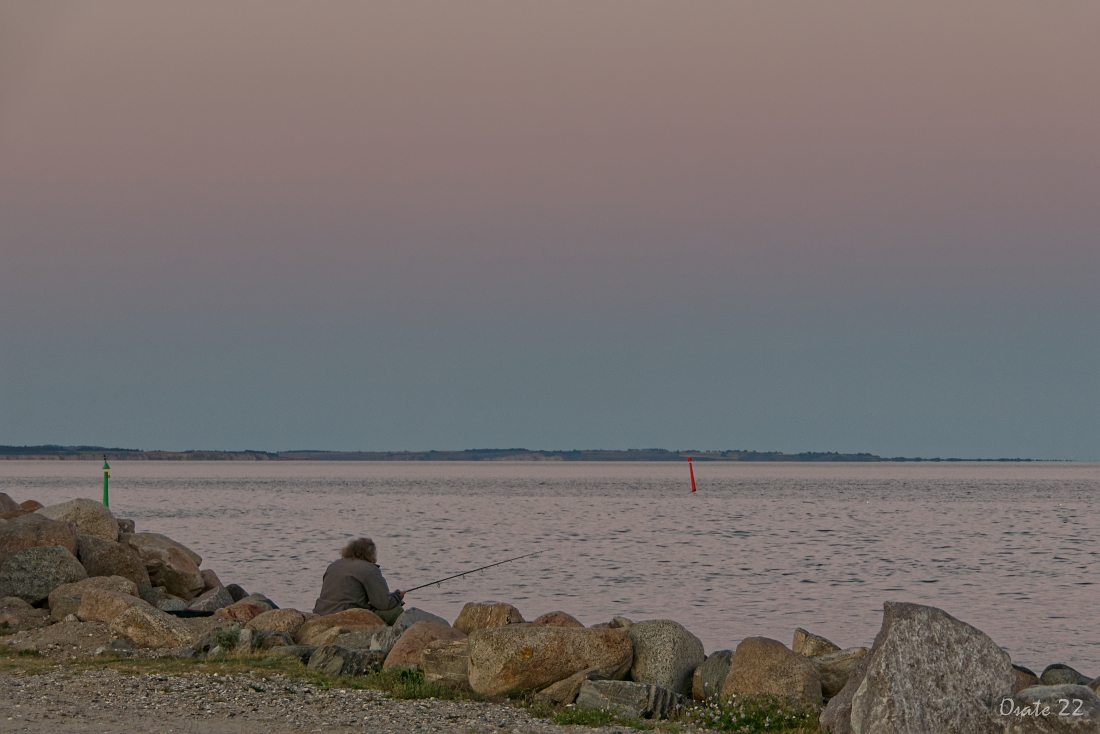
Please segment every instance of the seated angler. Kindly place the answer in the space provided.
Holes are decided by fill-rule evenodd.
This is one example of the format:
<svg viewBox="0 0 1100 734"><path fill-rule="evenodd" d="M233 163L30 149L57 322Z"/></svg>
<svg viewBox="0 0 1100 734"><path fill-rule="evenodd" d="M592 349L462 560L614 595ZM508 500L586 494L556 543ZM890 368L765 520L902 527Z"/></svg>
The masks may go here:
<svg viewBox="0 0 1100 734"><path fill-rule="evenodd" d="M360 538L350 542L341 552L342 557L329 565L324 574L321 593L315 605L314 613L320 615L330 614L353 608L364 608L373 612L391 625L402 612L404 592L397 590L390 592L378 565L375 542L368 538Z"/></svg>

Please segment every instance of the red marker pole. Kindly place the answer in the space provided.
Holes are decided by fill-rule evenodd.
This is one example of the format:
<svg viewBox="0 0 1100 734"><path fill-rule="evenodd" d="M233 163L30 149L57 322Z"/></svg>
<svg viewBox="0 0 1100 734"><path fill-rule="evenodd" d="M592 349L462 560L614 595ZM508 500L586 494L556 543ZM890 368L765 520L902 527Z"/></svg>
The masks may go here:
<svg viewBox="0 0 1100 734"><path fill-rule="evenodd" d="M694 493L696 492L696 486L694 474L693 470L692 457L689 456L687 459L689 465L689 469L691 481L691 492Z"/></svg>

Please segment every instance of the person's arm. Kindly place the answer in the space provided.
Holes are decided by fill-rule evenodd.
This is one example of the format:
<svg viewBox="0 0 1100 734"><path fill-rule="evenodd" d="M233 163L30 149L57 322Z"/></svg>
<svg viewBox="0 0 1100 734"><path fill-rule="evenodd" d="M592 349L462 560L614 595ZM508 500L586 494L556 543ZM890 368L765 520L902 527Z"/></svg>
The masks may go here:
<svg viewBox="0 0 1100 734"><path fill-rule="evenodd" d="M361 580L366 591L370 605L380 611L386 611L403 604L403 593L398 590L390 593L388 585L377 566L371 564Z"/></svg>

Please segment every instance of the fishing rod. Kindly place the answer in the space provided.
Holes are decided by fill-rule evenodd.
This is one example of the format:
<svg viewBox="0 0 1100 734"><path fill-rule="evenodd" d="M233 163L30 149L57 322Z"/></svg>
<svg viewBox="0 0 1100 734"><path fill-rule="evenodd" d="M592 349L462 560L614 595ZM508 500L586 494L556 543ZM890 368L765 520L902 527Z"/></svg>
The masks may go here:
<svg viewBox="0 0 1100 734"><path fill-rule="evenodd" d="M535 552L508 559L450 576L405 590L404 594L417 590L434 585L493 567L536 555L542 552L541 550Z"/></svg>

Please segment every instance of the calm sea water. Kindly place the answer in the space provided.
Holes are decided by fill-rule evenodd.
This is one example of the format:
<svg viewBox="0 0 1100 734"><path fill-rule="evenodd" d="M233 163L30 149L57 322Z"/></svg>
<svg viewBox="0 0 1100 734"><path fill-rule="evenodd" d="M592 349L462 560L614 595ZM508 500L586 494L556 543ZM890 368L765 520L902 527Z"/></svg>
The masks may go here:
<svg viewBox="0 0 1100 734"><path fill-rule="evenodd" d="M527 619L560 608L590 625L620 614L635 619L662 617L679 620L702 639L708 651L733 647L744 636L764 635L790 643L794 628L802 626L846 646L869 645L880 625L882 602L895 599L935 605L989 633L1017 662L1037 668L1063 661L1090 675L1100 675L1100 616L1095 614L1100 576L1100 464L696 464L699 493L689 494L686 466L666 463L348 463L116 462L112 470L111 505L117 516L135 518L139 530L162 532L193 548L223 579L266 594L281 605L311 610L325 568L348 538L369 535L379 544L381 565L392 587L405 588L515 555L541 550L540 555L412 594L407 602L453 620L467 600L505 600L517 605ZM101 471L95 462L0 462L0 492L49 504L80 496L101 497Z"/></svg>

